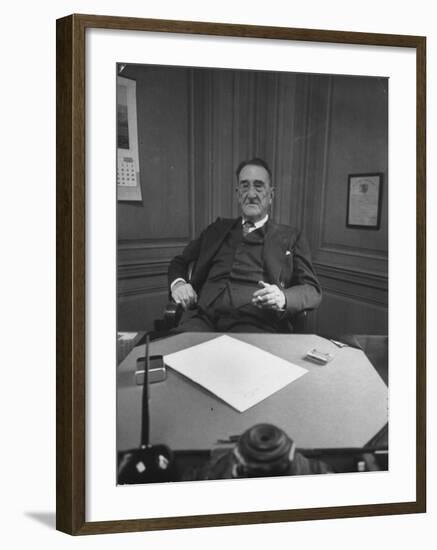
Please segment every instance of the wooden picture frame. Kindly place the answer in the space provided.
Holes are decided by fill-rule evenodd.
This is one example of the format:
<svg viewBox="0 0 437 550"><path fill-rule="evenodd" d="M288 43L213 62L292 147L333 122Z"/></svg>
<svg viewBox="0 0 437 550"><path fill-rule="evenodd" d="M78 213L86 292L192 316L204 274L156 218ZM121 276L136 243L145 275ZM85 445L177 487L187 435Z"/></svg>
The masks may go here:
<svg viewBox="0 0 437 550"><path fill-rule="evenodd" d="M383 177L383 173L371 173L369 174L351 174L348 178L347 208L346 225L349 228L353 228L377 230L380 228Z"/></svg>
<svg viewBox="0 0 437 550"><path fill-rule="evenodd" d="M57 21L57 308L57 461L57 530L74 535L279 522L426 512L426 381L425 364L426 352L425 311L426 283L425 269L426 177L426 41L425 37L273 27L145 19L89 15L71 15ZM411 501L280 510L101 521L86 521L86 447L85 438L87 418L86 407L86 249L86 146L85 142L86 36L87 29L102 29L257 39L408 48L416 53L416 135L417 257L416 392L416 498Z"/></svg>

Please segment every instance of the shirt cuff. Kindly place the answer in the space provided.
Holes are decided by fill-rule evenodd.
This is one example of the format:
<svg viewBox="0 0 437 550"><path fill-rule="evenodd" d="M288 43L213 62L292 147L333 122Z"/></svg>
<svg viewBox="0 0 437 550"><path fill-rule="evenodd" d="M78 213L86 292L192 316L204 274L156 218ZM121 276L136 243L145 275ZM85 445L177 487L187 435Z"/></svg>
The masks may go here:
<svg viewBox="0 0 437 550"><path fill-rule="evenodd" d="M287 299L285 293L282 291L281 291L284 297L284 303L283 307L278 310L279 312L279 313L283 314L286 313L287 309Z"/></svg>
<svg viewBox="0 0 437 550"><path fill-rule="evenodd" d="M182 282L186 284L186 283L185 279L181 278L178 278L173 281L172 282L170 286L170 292L171 290L172 292L174 287L177 283Z"/></svg>

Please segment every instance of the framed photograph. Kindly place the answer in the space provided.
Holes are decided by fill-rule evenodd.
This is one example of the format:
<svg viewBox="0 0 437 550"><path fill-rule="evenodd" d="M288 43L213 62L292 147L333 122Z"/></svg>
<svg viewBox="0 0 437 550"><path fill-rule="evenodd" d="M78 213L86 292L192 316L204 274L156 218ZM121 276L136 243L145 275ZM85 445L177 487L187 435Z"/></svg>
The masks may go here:
<svg viewBox="0 0 437 550"><path fill-rule="evenodd" d="M73 15L57 20L57 528L72 535L425 512L426 507L425 364L425 37L81 15ZM402 187L401 206L390 210L390 180ZM406 131L415 140L401 140Z"/></svg>
<svg viewBox="0 0 437 550"><path fill-rule="evenodd" d="M348 190L347 219L346 223L347 227L351 227L365 229L380 229L381 212L382 184L383 174L379 173L377 174L371 174L349 175L348 182Z"/></svg>

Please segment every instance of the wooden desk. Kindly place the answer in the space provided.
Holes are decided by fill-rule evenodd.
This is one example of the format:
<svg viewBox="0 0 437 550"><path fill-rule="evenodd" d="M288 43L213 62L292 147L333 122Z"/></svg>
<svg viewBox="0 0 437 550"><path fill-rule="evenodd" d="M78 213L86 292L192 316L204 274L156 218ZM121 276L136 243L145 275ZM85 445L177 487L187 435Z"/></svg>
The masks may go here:
<svg viewBox="0 0 437 550"><path fill-rule="evenodd" d="M164 443L174 450L187 449L209 449L220 439L239 434L259 422L273 423L285 431L295 440L297 446L306 448L325 447L361 447L386 425L388 417L387 364L387 339L383 337L357 336L355 341L364 348L375 363L375 369L361 350L351 347L339 348L326 339L312 335L231 334L233 336L306 368L309 372L299 379L243 413L239 413L210 393L174 371L167 369L167 381L150 385L151 439L152 444ZM140 412L142 387L135 384L136 358L144 356L144 345L134 349L117 369L117 451L138 447L140 438ZM153 342L149 353L165 355L218 336L218 333L184 333ZM332 353L336 358L326 366L317 366L302 359L305 353L314 347Z"/></svg>

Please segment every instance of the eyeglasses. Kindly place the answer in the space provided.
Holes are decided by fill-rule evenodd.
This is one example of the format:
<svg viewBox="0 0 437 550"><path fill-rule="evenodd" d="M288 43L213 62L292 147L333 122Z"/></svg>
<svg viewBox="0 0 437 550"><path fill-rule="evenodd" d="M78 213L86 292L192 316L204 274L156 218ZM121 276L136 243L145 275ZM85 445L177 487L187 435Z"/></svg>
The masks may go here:
<svg viewBox="0 0 437 550"><path fill-rule="evenodd" d="M265 190L267 186L266 182L256 180L258 181L253 182L253 184L245 180L240 182L239 181L238 188L241 192L247 192L253 187L257 193Z"/></svg>

